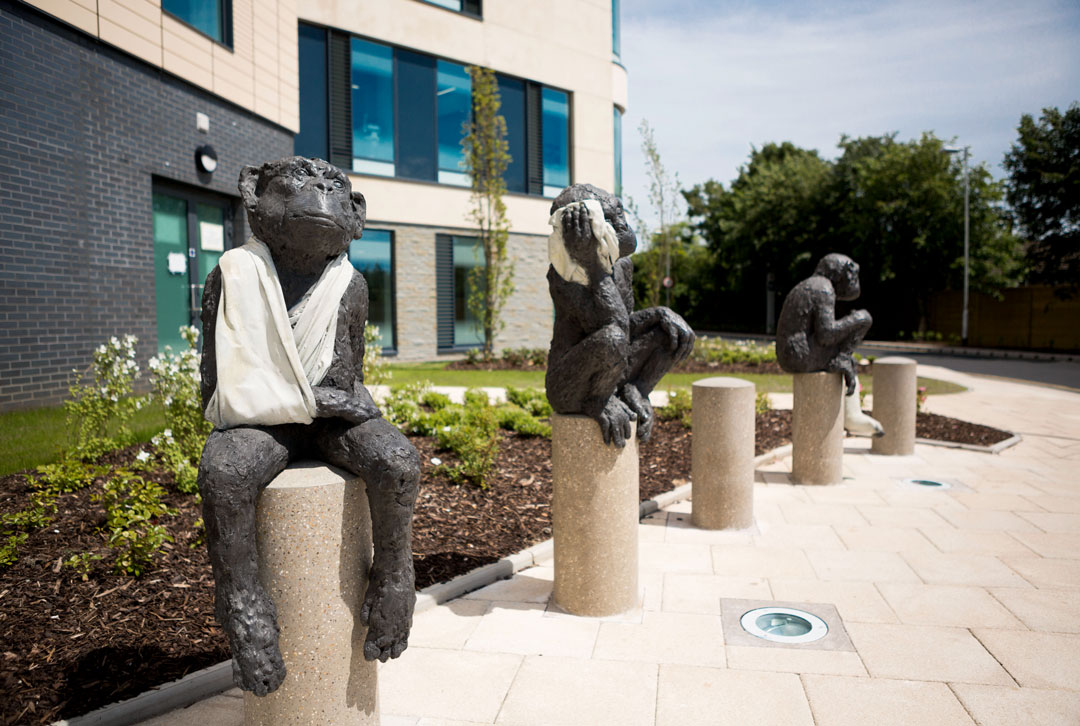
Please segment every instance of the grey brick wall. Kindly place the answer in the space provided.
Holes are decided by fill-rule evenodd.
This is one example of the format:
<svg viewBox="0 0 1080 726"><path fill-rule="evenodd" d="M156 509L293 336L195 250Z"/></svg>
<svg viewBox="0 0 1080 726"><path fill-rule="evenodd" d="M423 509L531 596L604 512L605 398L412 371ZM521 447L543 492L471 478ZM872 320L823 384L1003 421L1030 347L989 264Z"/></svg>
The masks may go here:
<svg viewBox="0 0 1080 726"><path fill-rule="evenodd" d="M156 349L156 312L153 269L152 186L154 177L234 196L241 166L292 154L292 135L287 130L171 76L29 8L4 0L0 2L0 411L55 403L62 399L70 370L87 365L92 349L109 336L132 332L140 338L139 355L144 362ZM205 142L216 148L220 165L212 177L196 173L193 150ZM195 126L196 111L210 116L210 134L199 133ZM243 215L237 214L236 240L245 239Z"/></svg>

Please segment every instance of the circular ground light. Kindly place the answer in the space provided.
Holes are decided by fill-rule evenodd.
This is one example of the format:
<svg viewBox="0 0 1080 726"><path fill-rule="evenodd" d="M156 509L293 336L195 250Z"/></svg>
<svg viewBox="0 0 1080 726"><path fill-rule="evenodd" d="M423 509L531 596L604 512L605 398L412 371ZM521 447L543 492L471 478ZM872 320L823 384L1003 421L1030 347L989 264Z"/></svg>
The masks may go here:
<svg viewBox="0 0 1080 726"><path fill-rule="evenodd" d="M918 486L933 489L948 489L953 486L949 483L931 479L913 478L907 478L902 481L903 484Z"/></svg>
<svg viewBox="0 0 1080 726"><path fill-rule="evenodd" d="M828 626L822 619L806 611L781 607L768 607L751 610L743 614L739 622L743 629L754 636L773 642L795 644L814 642L824 637L828 632Z"/></svg>

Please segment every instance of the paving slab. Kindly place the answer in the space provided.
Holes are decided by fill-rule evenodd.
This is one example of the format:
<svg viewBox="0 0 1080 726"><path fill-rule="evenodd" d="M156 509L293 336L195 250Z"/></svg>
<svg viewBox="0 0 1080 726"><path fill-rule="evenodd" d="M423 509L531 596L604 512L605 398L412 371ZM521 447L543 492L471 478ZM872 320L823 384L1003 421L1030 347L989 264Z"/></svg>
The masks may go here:
<svg viewBox="0 0 1080 726"><path fill-rule="evenodd" d="M911 726L917 724L940 726L974 726L974 722L946 684L877 678L873 679L816 675L806 675L802 677L817 726Z"/></svg>
<svg viewBox="0 0 1080 726"><path fill-rule="evenodd" d="M669 665L664 665L660 667L656 707L656 726L695 726L701 724L752 724L756 726L813 726L814 722L798 675ZM579 724L592 723L580 720Z"/></svg>

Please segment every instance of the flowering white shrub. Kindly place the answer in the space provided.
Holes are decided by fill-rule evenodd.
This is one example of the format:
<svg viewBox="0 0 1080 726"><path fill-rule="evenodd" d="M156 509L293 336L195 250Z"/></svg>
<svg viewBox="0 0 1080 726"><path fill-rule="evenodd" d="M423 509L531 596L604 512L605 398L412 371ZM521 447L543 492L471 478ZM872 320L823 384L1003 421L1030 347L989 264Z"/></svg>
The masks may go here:
<svg viewBox="0 0 1080 726"><path fill-rule="evenodd" d="M370 386L390 382L392 375L387 362L381 354L381 348L379 340L380 328L366 322L364 332L365 345L363 363L364 384Z"/></svg>
<svg viewBox="0 0 1080 726"><path fill-rule="evenodd" d="M125 335L121 338L112 337L94 351L92 364L83 373L73 369L73 380L69 387L70 399L64 403L68 427L75 437L74 455L78 458L91 460L110 450L129 443L132 437L127 425L131 417L145 402L145 398L131 395L134 383L140 372L135 349L138 339L132 335Z"/></svg>

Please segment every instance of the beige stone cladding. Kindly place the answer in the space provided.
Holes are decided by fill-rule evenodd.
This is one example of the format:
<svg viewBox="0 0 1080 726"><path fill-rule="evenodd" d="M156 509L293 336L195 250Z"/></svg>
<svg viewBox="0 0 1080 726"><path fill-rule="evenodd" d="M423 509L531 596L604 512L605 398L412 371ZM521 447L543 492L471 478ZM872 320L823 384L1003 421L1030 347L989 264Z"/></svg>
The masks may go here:
<svg viewBox="0 0 1080 726"><path fill-rule="evenodd" d="M387 223L371 218L367 223L371 229L390 230L394 235L397 360L404 361L432 360L441 357L437 348L437 295L435 258L436 234L475 236L476 231L464 228L428 227ZM546 348L550 345L552 317L552 307L546 281L547 259L546 236L511 234L508 247L510 256L515 264L515 291L507 303L504 313L506 327L496 340L496 350L521 347Z"/></svg>

